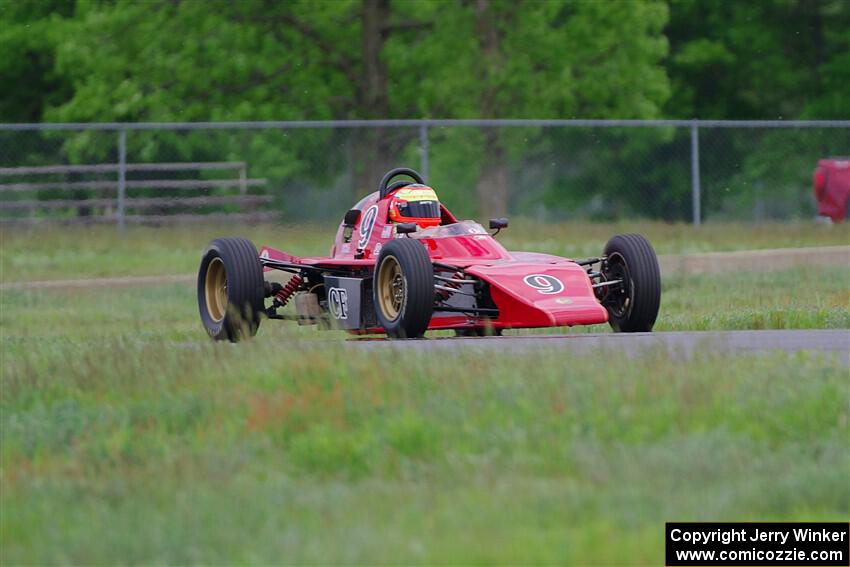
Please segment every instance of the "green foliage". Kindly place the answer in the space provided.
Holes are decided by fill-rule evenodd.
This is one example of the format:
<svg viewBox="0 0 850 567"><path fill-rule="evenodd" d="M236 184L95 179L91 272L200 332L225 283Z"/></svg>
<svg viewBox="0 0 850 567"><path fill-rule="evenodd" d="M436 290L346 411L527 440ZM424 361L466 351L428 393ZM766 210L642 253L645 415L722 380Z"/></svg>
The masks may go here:
<svg viewBox="0 0 850 567"><path fill-rule="evenodd" d="M2 1L0 12L0 80L15 87L0 92L0 121L190 121L379 118L846 118L850 89L850 7L842 0L751 2L652 0L618 3L615 9L603 2L486 0L469 2L339 0L334 2L192 1L107 2L82 0ZM487 195L518 212L559 219L637 216L682 220L690 217L688 142L685 131L552 131L528 129L475 130L431 130L431 181L445 191L465 217L487 210ZM374 185L375 171L393 164L416 162L416 131L258 131L133 133L128 140L130 161L245 160L279 198L278 205L291 219L300 214L288 196L301 193L306 200L349 201ZM766 216L811 215L813 205L798 180L810 172L818 152L841 153L847 139L802 135L791 152L768 133L702 134L716 140L725 164L703 151L706 212L723 218L740 209L758 208L760 186L787 196L785 208L764 208ZM4 132L0 160L10 165L37 163L87 163L115 160L115 137L89 133L40 135L25 143ZM369 14L376 16L380 30L367 33ZM506 184L516 190L506 195L495 186ZM779 170L791 176L780 184ZM478 185L478 203L470 197Z"/></svg>
<svg viewBox="0 0 850 567"><path fill-rule="evenodd" d="M598 2L559 3L555 2L489 2L452 6L423 1L410 6L417 19L434 23L428 33L394 36L386 47L390 72L397 77L392 89L407 106L395 106L405 115L445 118L535 118L594 117L656 118L669 94L667 77L661 64L668 45L661 32L667 17L667 6L660 2L624 3L614 10ZM566 154L558 144L547 144L547 133L533 129L506 128L436 132L431 139L435 185L467 189L479 182L479 209L486 214L488 195L498 194L505 175L510 177L510 185L525 188L511 205L527 210L548 201L565 205L582 190L561 184L558 168L539 168L531 179L527 174L538 163L559 162L559 167L584 170L583 181L595 174L581 156ZM494 170L506 170L504 175L487 176Z"/></svg>
<svg viewBox="0 0 850 567"><path fill-rule="evenodd" d="M257 2L161 2L88 4L67 27L57 53L57 70L71 79L76 87L72 100L49 111L49 120L172 121L306 119L324 119L334 116L333 97L348 94L344 78L321 55L320 46L306 40L296 27L284 24L296 14L302 19L325 24L326 31L340 28L338 20L350 10L351 2L317 3L299 2L273 6Z"/></svg>
<svg viewBox="0 0 850 567"><path fill-rule="evenodd" d="M613 10L599 2L485 2L483 8L470 4L419 1L389 3L387 37L382 56L389 72L391 117L606 117L795 118L844 118L850 43L850 11L842 0L741 3L685 0L628 2ZM18 88L4 91L0 104L3 120L148 121L319 119L370 116L369 109L357 107L358 74L364 65L360 51L362 3L352 0L318 3L302 1L273 5L255 0L234 3L221 1L124 3L53 0L45 2L3 0L0 75ZM489 21L501 44L497 52L486 51L479 27Z"/></svg>
<svg viewBox="0 0 850 567"><path fill-rule="evenodd" d="M847 55L850 44L850 7L842 0L786 0L766 2L726 2L722 0L672 0L670 4L670 23L666 31L672 45L668 68L673 84L673 94L666 108L668 116L678 118L729 119L792 119L797 118L842 119L847 117L846 99L850 94L847 80Z"/></svg>
<svg viewBox="0 0 850 567"><path fill-rule="evenodd" d="M0 120L14 122L38 122L45 118L45 111L49 108L63 103L72 93L69 79L56 65L56 50L63 40L62 32L67 18L73 15L74 0L0 0L0 83L4 85L0 101Z"/></svg>
<svg viewBox="0 0 850 567"><path fill-rule="evenodd" d="M485 13L477 13L474 4L446 4L431 2L404 4L414 18L431 24L427 32L395 35L386 47L390 71L396 78L392 90L398 94L397 112L404 115L444 118L521 118L604 117L641 118L658 116L660 106L668 95L666 75L659 63L666 53L666 40L661 33L668 12L662 2L625 3L614 10L598 2L536 2L522 3L494 1ZM481 38L482 21L490 23L500 44L491 50Z"/></svg>

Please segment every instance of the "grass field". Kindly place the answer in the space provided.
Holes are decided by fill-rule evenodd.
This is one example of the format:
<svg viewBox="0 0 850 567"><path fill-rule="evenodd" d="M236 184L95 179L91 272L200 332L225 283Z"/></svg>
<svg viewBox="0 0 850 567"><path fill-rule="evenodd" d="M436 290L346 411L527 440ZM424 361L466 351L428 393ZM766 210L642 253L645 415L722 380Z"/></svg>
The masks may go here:
<svg viewBox="0 0 850 567"><path fill-rule="evenodd" d="M329 252L336 226L282 226L267 224L248 226L191 225L155 228L129 227L123 236L118 236L113 226L79 227L43 227L0 231L0 282L109 276L150 275L190 273L196 270L200 255L208 242L217 236L236 235L248 237L258 245L265 244L299 255L323 255ZM608 239L616 233L631 232L643 233L651 240L658 254L689 254L718 251L835 245L847 245L850 241L850 224L826 226L809 223L748 225L742 224L707 224L695 229L692 225L649 222L611 224L574 223L547 225L518 220L498 237L508 249L533 251L575 257L595 256L601 253Z"/></svg>
<svg viewBox="0 0 850 567"><path fill-rule="evenodd" d="M133 335L107 337L82 329L68 337L5 343L2 403L2 521L0 543L3 564L202 563L302 563L306 562L659 564L662 556L664 520L846 520L848 512L848 388L846 367L820 357L772 355L727 358L707 353L687 362L674 362L657 352L629 361L608 352L568 359L556 351L506 356L469 352L447 359L400 350L397 357L380 356L332 342L317 349L314 342L261 340L238 346L203 342L187 345Z"/></svg>
<svg viewBox="0 0 850 567"><path fill-rule="evenodd" d="M801 269L776 273L748 273L679 277L667 279L663 285L661 310L655 330L805 329L810 328L850 328L850 289L847 270L840 268L824 268L816 270ZM199 321L195 288L190 283L136 287L75 289L68 291L46 291L4 290L0 299L0 323L4 347L17 341L39 340L46 337L58 340L74 340L78 337L108 337L125 334L140 338L195 342L205 337ZM262 324L258 341L279 341L295 336L302 338L348 337L343 333L326 333L311 327L301 327L268 320ZM585 327L507 331L506 334L609 332L608 324Z"/></svg>
<svg viewBox="0 0 850 567"><path fill-rule="evenodd" d="M241 345L211 344L201 329L192 285L58 291L4 290L0 295L0 564L230 563L484 563L661 564L664 521L845 520L850 516L850 377L839 361L811 354L730 356L703 352L685 361L652 350L633 360L605 350L576 357L551 349L526 354L467 351L448 358L394 348L392 356L355 348L340 335L265 321L256 340ZM850 328L850 273L840 267L775 273L678 277L665 281L658 329ZM116 240L109 229L62 233L50 230L38 239L2 234L3 280L191 272L213 227L133 231ZM696 234L677 226L646 225L660 253L847 243L847 233L818 227L757 229L707 227ZM590 227L570 241L568 228L560 228L552 246L574 246L577 255L596 253L616 227ZM324 229L290 242L295 253L323 253L327 247ZM280 242L271 226L239 231L261 241ZM567 253L569 249L547 249L542 238L529 249ZM514 234L534 236L534 229L521 226Z"/></svg>

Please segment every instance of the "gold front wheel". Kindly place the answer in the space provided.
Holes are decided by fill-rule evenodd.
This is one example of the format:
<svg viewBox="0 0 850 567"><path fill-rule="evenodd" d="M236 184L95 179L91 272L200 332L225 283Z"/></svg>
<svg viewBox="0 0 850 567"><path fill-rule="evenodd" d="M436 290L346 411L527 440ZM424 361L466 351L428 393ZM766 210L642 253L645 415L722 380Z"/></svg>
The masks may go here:
<svg viewBox="0 0 850 567"><path fill-rule="evenodd" d="M221 258L217 257L212 260L208 266L205 281L205 296L206 302L211 318L216 322L222 322L226 313L228 301L227 296L227 280L225 266Z"/></svg>
<svg viewBox="0 0 850 567"><path fill-rule="evenodd" d="M403 308L406 291L406 286L405 279L398 261L394 256L387 256L381 264L378 276L378 294L380 307L386 317L391 320L397 319Z"/></svg>
<svg viewBox="0 0 850 567"><path fill-rule="evenodd" d="M376 263L373 285L373 304L375 309L377 322L391 338L410 338L421 337L427 329L432 315L435 295L433 266L425 246L417 240L406 238L392 240L382 248Z"/></svg>

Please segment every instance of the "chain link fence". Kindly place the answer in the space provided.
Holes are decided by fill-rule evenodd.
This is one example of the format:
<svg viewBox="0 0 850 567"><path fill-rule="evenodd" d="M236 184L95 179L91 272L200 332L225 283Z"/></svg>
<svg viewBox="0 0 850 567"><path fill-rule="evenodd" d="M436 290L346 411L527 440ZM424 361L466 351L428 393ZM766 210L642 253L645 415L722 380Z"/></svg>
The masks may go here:
<svg viewBox="0 0 850 567"><path fill-rule="evenodd" d="M819 158L850 155L850 121L742 121L508 120L387 120L363 121L227 123L0 124L0 222L156 222L221 219L337 221L349 206L374 189L384 170L402 165L419 169L451 210L468 219L509 214L543 221L645 219L694 222L813 219L816 208L811 189L811 174Z"/></svg>

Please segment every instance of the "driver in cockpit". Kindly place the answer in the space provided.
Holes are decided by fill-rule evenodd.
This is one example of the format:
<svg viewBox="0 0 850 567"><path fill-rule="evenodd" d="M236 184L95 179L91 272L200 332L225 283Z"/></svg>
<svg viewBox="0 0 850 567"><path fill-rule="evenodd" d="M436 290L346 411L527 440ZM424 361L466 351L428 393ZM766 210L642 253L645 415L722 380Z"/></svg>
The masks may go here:
<svg viewBox="0 0 850 567"><path fill-rule="evenodd" d="M431 187L420 184L412 184L401 187L392 194L389 210L390 221L397 223L416 223L421 229L439 226L441 221L441 212L439 200L435 192Z"/></svg>

